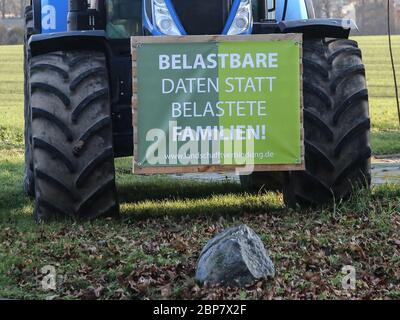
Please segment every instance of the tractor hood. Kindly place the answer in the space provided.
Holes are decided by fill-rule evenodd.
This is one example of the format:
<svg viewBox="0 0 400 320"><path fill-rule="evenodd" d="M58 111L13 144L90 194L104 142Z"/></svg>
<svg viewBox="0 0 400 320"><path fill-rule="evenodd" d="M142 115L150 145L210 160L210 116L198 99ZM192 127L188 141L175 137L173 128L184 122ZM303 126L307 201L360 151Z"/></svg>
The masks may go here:
<svg viewBox="0 0 400 320"><path fill-rule="evenodd" d="M185 0L144 0L144 26L151 35L203 35L207 34L211 35L218 34L229 35L248 34L252 32L253 19L252 12L252 0L193 0L189 1Z"/></svg>

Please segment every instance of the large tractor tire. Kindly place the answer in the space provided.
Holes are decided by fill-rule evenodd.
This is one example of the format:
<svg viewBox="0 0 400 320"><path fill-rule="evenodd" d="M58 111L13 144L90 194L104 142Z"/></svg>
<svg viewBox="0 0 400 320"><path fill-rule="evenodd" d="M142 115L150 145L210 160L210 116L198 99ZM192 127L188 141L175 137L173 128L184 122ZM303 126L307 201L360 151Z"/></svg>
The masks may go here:
<svg viewBox="0 0 400 320"><path fill-rule="evenodd" d="M37 220L46 220L67 216L79 219L87 219L103 216L111 216L119 213L115 183L115 175L108 75L105 56L101 53L90 51L72 51L70 52L56 52L33 57L30 63L30 79L33 161L36 205L34 215Z"/></svg>
<svg viewBox="0 0 400 320"><path fill-rule="evenodd" d="M283 191L285 204L290 207L301 206L319 206L348 197L356 187L369 187L371 179L370 159L371 155L370 140L370 125L368 99L364 67L360 50L356 42L348 39L318 39L304 41L303 52L304 80L303 84L304 100L304 119L306 172L273 173L255 173L244 179L250 180L258 187L263 181L266 188L277 189L275 181L281 182L279 186ZM269 179L263 180L263 174Z"/></svg>
<svg viewBox="0 0 400 320"><path fill-rule="evenodd" d="M29 52L27 43L28 43L30 37L33 33L34 28L33 23L33 13L32 6L26 6L25 11L25 23L24 46L24 130L25 152L25 158L24 177L23 186L24 192L28 195L32 197L34 196L34 184L33 169L32 146L31 124L30 115L29 100L30 96L29 91Z"/></svg>

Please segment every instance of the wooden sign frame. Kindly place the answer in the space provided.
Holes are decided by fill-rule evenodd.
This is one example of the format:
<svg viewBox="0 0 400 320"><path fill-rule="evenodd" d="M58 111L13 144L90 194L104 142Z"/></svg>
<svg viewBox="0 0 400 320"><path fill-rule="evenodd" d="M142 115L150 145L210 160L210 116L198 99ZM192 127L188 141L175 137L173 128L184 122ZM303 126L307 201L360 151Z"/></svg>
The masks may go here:
<svg viewBox="0 0 400 320"><path fill-rule="evenodd" d="M165 166L143 167L139 166L137 162L138 156L138 98L137 59L137 49L141 44L158 43L192 43L215 42L237 42L260 41L275 41L292 40L299 43L300 57L300 122L301 154L301 163L297 164L289 164L253 165L253 171L257 172L262 171L305 171L304 142L304 122L303 111L304 107L303 96L303 66L302 59L303 55L302 48L303 37L302 34L266 34L264 35L232 36L214 35L186 36L139 36L131 37L132 75L132 115L134 156L133 157L133 168L132 170L134 174L162 174L185 173L203 173L228 172L244 170L246 166L236 165L198 165L176 166Z"/></svg>

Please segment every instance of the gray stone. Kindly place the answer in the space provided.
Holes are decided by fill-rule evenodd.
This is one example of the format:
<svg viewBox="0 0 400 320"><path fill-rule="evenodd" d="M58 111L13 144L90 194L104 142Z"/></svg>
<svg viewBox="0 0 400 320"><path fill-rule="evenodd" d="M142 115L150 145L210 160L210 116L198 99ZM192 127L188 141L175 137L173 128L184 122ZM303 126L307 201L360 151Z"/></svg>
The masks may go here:
<svg viewBox="0 0 400 320"><path fill-rule="evenodd" d="M198 262L196 273L196 281L216 285L242 287L254 284L255 281L269 277L273 277L275 273L275 268L259 236L250 228L246 224L241 226L228 229L219 234L208 242L201 252Z"/></svg>

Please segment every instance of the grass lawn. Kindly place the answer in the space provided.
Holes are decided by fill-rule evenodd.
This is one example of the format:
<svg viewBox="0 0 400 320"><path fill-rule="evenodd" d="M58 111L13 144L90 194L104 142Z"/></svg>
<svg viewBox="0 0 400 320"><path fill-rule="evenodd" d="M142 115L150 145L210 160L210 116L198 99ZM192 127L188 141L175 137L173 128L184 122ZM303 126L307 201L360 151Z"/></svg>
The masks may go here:
<svg viewBox="0 0 400 320"><path fill-rule="evenodd" d="M372 125L372 146L374 154L379 154L400 153L400 131L397 113L392 71L390 62L387 37L383 36L369 36L367 37L357 37L353 38L360 43L359 44L363 52L363 60L366 66L368 88L370 99L370 109ZM397 70L397 77L400 78L400 36L395 36L393 39L394 56L396 60Z"/></svg>
<svg viewBox="0 0 400 320"><path fill-rule="evenodd" d="M175 180L163 176L138 178L130 175L130 159L117 159L117 182L121 205L122 219L81 223L65 222L36 225L31 217L33 202L22 194L23 130L22 46L0 47L0 297L21 298L98 298L102 299L147 298L243 298L400 298L400 186L387 185L356 193L348 203L338 203L333 207L299 212L283 208L281 194L265 193L257 195L244 193L237 184L230 182L210 183ZM201 288L193 280L196 260L203 245L213 236L227 227L245 223L260 234L276 266L277 274L275 278L245 289ZM385 37L359 37L367 69L373 128L372 143L375 154L400 153L400 133L396 121L397 117ZM355 266L357 273L357 291L345 292L341 286L341 268L345 265ZM57 273L57 289L52 291L44 291L41 286L41 268L47 265L55 266ZM394 37L395 56L400 58L400 37Z"/></svg>

